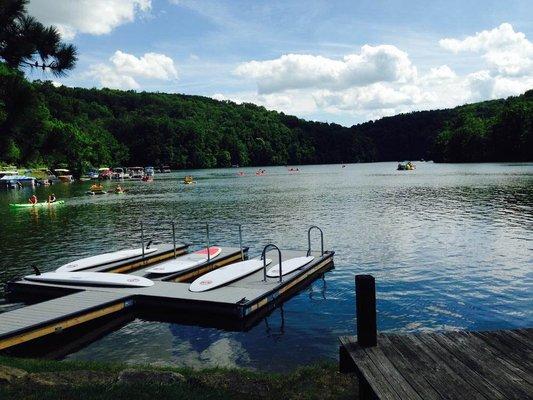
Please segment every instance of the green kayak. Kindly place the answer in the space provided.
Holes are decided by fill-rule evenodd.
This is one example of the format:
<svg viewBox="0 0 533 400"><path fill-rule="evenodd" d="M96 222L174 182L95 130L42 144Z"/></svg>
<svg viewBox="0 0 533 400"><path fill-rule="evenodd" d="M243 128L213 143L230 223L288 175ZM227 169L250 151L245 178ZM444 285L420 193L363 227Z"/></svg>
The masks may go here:
<svg viewBox="0 0 533 400"><path fill-rule="evenodd" d="M57 205L64 204L64 200L60 200L52 203L44 202L42 202L34 204L26 203L14 204L10 204L10 207L15 208L32 208L45 207L49 207Z"/></svg>

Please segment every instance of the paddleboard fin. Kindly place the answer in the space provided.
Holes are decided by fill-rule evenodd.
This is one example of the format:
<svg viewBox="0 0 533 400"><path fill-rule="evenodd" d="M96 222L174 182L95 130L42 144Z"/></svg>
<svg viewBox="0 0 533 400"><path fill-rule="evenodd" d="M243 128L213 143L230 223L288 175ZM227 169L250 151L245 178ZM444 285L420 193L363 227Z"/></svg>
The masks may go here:
<svg viewBox="0 0 533 400"><path fill-rule="evenodd" d="M34 271L35 275L41 275L41 273L39 269L36 265L31 265L31 266Z"/></svg>

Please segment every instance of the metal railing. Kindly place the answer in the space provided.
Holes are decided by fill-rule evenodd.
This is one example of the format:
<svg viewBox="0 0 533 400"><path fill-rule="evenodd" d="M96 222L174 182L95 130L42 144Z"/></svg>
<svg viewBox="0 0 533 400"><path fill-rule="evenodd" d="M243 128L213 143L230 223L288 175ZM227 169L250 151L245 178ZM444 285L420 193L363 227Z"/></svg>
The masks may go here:
<svg viewBox="0 0 533 400"><path fill-rule="evenodd" d="M264 275L263 280L265 283L267 279L267 274L266 269L267 265L266 260L266 253L267 249L272 248L276 250L277 250L278 254L279 268L279 282L282 282L282 258L281 251L276 245L272 244L267 244L264 248L262 252L261 258L263 261L263 271Z"/></svg>
<svg viewBox="0 0 533 400"><path fill-rule="evenodd" d="M140 234L141 238L142 258L145 259L145 251L150 245L145 246L145 230L146 224L142 221L140 221ZM170 221L168 222L171 226L172 234L172 242L173 246L174 258L177 258L176 226L175 221ZM243 260L245 259L243 243L242 234L242 224L225 224L228 225L233 225L238 227L239 243L241 258ZM211 239L210 238L210 224L205 222L206 236L207 253L208 263L211 259L210 252L209 253Z"/></svg>
<svg viewBox="0 0 533 400"><path fill-rule="evenodd" d="M317 229L320 233L321 243L321 256L325 255L324 254L324 240L323 231L317 226L312 225L308 230L308 245L307 256L310 256L311 254L311 232L313 229Z"/></svg>

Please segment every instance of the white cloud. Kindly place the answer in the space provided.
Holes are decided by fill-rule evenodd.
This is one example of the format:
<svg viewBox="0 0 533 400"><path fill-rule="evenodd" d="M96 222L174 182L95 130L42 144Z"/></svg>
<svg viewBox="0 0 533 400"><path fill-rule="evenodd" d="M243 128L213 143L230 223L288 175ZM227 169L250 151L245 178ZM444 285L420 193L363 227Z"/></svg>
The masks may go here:
<svg viewBox="0 0 533 400"><path fill-rule="evenodd" d="M169 57L163 54L153 53L147 53L143 56L139 58L133 55L117 50L110 59L118 73L128 75L165 80L169 80L178 76L177 71L174 65L174 61Z"/></svg>
<svg viewBox="0 0 533 400"><path fill-rule="evenodd" d="M252 61L240 64L233 72L238 76L252 79L257 86L257 91L213 96L218 99L231 99L237 102L248 101L281 111L301 115L312 116L317 114L350 117L356 122L409 111L453 107L470 102L499 98L520 94L533 87L532 44L523 33L515 32L510 24L505 23L493 29L481 32L461 40L451 38L439 40L440 46L454 53L467 52L479 54L483 68L459 74L446 64L432 67L421 73L411 62L408 54L394 46L386 45L374 46L364 45L359 53L346 55L338 60L319 55L287 54L275 59L264 61ZM453 65L453 56L449 61Z"/></svg>
<svg viewBox="0 0 533 400"><path fill-rule="evenodd" d="M533 45L522 32L515 32L511 24L507 23L502 23L501 25L491 30L487 30L477 33L462 40L448 38L440 40L439 43L442 47L455 53L466 52L483 53L483 57L493 72L501 75L514 76L521 76L529 74L533 74Z"/></svg>
<svg viewBox="0 0 533 400"><path fill-rule="evenodd" d="M40 21L46 24L51 24L56 26L62 35L64 39L73 39L77 33L85 33L95 35L108 34L115 28L125 23L134 22L136 15L140 12L145 12L151 10L151 0L69 0L65 1L49 0L31 0L28 6L29 14L35 17Z"/></svg>
<svg viewBox="0 0 533 400"><path fill-rule="evenodd" d="M99 80L100 85L103 87L119 89L137 89L141 87L134 78L130 76L119 74L115 69L108 65L104 64L95 64L97 65L92 65L89 69L88 75Z"/></svg>
<svg viewBox="0 0 533 400"><path fill-rule="evenodd" d="M146 79L154 79L167 81L178 78L177 70L172 59L164 54L152 53L147 53L140 57L117 50L110 58L111 64L105 64L101 63L90 66L87 76L97 79L101 86L105 87L121 89L139 89L141 86L135 78Z"/></svg>
<svg viewBox="0 0 533 400"><path fill-rule="evenodd" d="M216 100L223 101L230 100L238 104L245 103L253 103L257 105L263 106L268 109L275 110L282 112L301 115L309 115L317 110L317 105L310 93L303 93L302 90L290 90L283 93L261 94L254 92L240 92L228 94L218 93L212 95L211 97Z"/></svg>
<svg viewBox="0 0 533 400"><path fill-rule="evenodd" d="M259 93L272 93L292 89L314 88L341 89L381 82L406 82L416 77L416 68L412 66L407 54L394 46L388 45L374 46L364 45L359 54L349 54L338 60L320 56L301 54L293 54L283 55L278 59L263 61L252 61L239 65L234 72L239 76L255 79Z"/></svg>
<svg viewBox="0 0 533 400"><path fill-rule="evenodd" d="M397 88L381 83L376 83L363 88L354 88L339 92L335 91L325 90L314 93L315 101L320 108L324 108L334 112L341 110L349 111L374 110L395 108L399 106L411 105L419 103L423 100L424 96L420 88L412 85L404 85Z"/></svg>

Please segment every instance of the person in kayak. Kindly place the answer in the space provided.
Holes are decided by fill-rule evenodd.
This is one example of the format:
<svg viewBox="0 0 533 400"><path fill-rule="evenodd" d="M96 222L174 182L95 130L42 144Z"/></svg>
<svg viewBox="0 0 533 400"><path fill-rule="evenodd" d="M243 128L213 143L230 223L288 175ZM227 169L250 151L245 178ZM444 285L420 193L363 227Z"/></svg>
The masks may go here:
<svg viewBox="0 0 533 400"><path fill-rule="evenodd" d="M123 193L124 191L124 189L119 185L118 184L115 190L115 193Z"/></svg>
<svg viewBox="0 0 533 400"><path fill-rule="evenodd" d="M53 203L57 201L57 199L55 195L55 194L52 193L49 197L48 195L48 203Z"/></svg>
<svg viewBox="0 0 533 400"><path fill-rule="evenodd" d="M37 204L38 200L37 196L35 194L33 195L29 198L29 203L34 205Z"/></svg>

